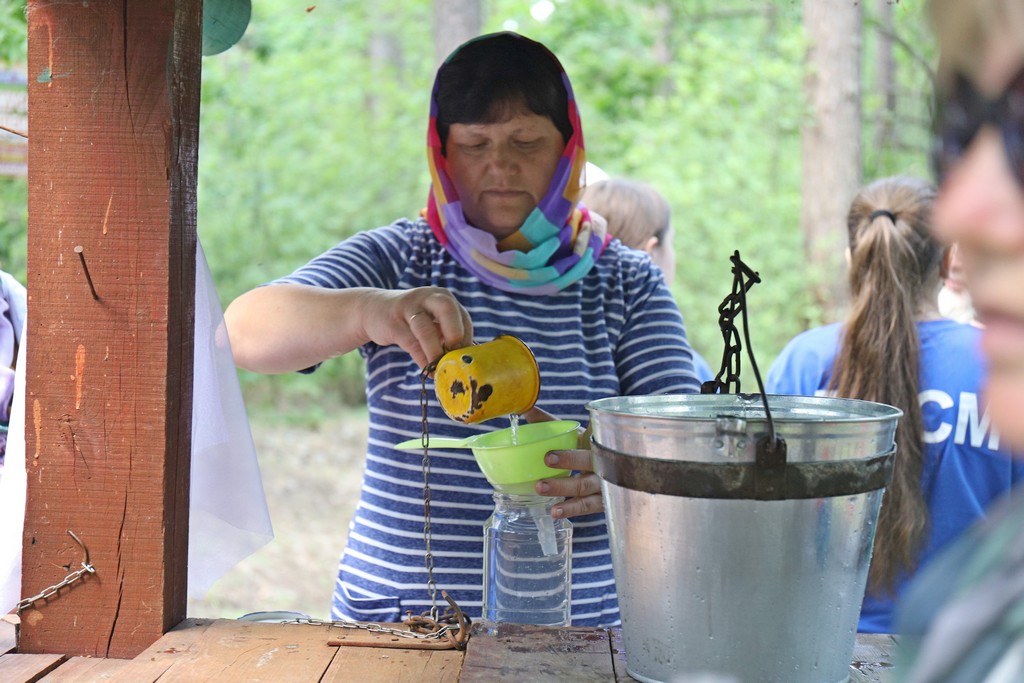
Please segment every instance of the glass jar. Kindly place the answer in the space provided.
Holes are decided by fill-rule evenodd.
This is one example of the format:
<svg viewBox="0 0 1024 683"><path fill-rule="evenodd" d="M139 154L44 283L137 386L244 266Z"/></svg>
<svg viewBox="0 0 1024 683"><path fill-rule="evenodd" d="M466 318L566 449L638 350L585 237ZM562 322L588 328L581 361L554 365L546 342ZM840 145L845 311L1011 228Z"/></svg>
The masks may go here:
<svg viewBox="0 0 1024 683"><path fill-rule="evenodd" d="M484 622L566 626L570 624L572 523L565 519L556 519L551 516L552 506L564 499L532 495L519 495L494 492L495 510L484 526L483 602L482 617Z"/></svg>

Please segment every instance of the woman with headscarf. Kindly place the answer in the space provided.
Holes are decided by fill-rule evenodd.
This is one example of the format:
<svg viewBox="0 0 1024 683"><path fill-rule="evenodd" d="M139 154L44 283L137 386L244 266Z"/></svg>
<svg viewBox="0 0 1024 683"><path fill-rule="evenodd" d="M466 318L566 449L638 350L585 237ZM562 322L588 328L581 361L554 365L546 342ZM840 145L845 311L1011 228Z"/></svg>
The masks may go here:
<svg viewBox="0 0 1024 683"><path fill-rule="evenodd" d="M481 36L459 47L439 69L434 86L427 138L432 183L426 208L418 220L403 219L345 240L286 277L242 295L224 313L238 366L263 373L311 370L324 360L358 349L365 359L370 431L360 499L341 558L331 617L367 621L399 621L406 609L418 613L432 606L425 561L423 474L420 453L393 449L393 445L421 435L421 370L447 351L508 333L521 338L534 353L542 376L538 407L555 416L586 422L588 401L615 395L697 392L698 387L681 316L659 272L640 253L622 248L578 201L585 158L582 130L573 90L557 58L541 44L510 32ZM469 451L431 450L429 478L432 580L472 616L479 616L482 584L482 525L492 510L491 489ZM588 450L549 452L547 464L578 472L572 477L538 481L537 494L568 498L553 508L555 517L573 517L572 624L596 626L618 623L618 608L599 481L591 469ZM451 422L428 391L427 416L431 436L465 437L490 428Z"/></svg>

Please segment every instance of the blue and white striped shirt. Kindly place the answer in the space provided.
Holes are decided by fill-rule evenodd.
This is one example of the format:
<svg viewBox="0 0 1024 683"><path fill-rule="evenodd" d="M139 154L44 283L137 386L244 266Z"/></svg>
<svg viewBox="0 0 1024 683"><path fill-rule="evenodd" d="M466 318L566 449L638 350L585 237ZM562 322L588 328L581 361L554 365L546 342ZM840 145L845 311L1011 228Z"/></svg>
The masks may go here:
<svg viewBox="0 0 1024 683"><path fill-rule="evenodd" d="M542 382L537 406L558 417L588 423L587 402L608 396L699 392L681 315L668 289L645 253L626 248L614 239L587 277L554 295L518 296L484 285L450 256L423 221L405 221L359 234L330 249L289 276L276 281L332 288L369 287L401 290L427 286L446 287L469 312L478 342L508 333L525 341L537 359ZM331 612L333 618L397 623L408 609L419 614L430 607L425 564L422 452L394 450L390 445L421 436L421 371L400 347L370 344L360 348L366 361L369 440L361 494L341 559ZM479 617L482 593L482 526L493 510L492 491L469 450L430 450L431 542L436 588L446 590L471 617ZM579 626L617 625L619 614L604 514L573 518L572 573L572 624ZM441 410L428 379L428 417L431 436L461 437L508 426L502 419L472 426L453 422Z"/></svg>

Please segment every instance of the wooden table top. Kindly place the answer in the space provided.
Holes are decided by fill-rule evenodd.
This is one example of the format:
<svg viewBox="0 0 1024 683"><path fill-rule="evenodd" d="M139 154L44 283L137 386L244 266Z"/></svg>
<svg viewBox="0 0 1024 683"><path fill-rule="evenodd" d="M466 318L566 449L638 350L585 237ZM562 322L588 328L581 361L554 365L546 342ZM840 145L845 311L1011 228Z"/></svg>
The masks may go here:
<svg viewBox="0 0 1024 683"><path fill-rule="evenodd" d="M200 681L223 681L400 683L405 682L478 683L501 680L541 683L634 681L626 672L620 629L534 627L510 624L490 631L474 624L466 651L399 649L383 646L401 640L397 636L333 627L328 624L282 624L188 618L132 660L125 660L14 653L0 655L0 681L7 683L79 683L102 681L193 683ZM849 683L885 683L895 643L891 635L858 635ZM327 646L327 640L339 638L366 646Z"/></svg>

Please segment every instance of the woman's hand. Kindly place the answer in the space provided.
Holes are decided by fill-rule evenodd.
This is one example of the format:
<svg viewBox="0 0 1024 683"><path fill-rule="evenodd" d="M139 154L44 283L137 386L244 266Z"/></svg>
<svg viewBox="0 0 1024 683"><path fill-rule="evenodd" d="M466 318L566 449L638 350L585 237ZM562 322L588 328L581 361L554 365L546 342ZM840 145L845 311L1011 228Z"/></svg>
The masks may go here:
<svg viewBox="0 0 1024 683"><path fill-rule="evenodd" d="M590 445L590 437L591 431L589 426L584 432L581 428L576 449L549 451L545 456L545 463L548 467L576 471L574 475L539 480L535 485L535 491L541 495L553 497L565 497L565 501L554 506L551 515L556 518L566 518L605 511L599 476L593 472ZM558 419L539 408L534 407L522 416L530 422L548 421Z"/></svg>
<svg viewBox="0 0 1024 683"><path fill-rule="evenodd" d="M368 342L384 345L395 344L406 350L421 368L440 357L444 351L472 344L472 324L468 313L449 290L435 287L395 290L368 288L328 289L305 285L273 284L248 291L229 305L224 315L237 367L256 372L275 373L301 370L349 352Z"/></svg>
<svg viewBox="0 0 1024 683"><path fill-rule="evenodd" d="M375 290L374 295L366 299L362 308L363 331L367 339L382 345L396 344L406 351L422 369L449 350L470 345L473 337L471 320L467 311L447 289L432 286L399 291Z"/></svg>
<svg viewBox="0 0 1024 683"><path fill-rule="evenodd" d="M578 472L568 477L561 477L539 480L534 489L541 495L556 497L566 497L565 501L552 507L552 516L556 518L566 518L605 511L600 478L592 470L591 451L582 449L550 451L545 455L545 464L553 468L574 470Z"/></svg>

